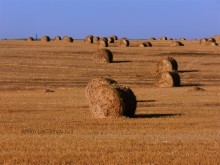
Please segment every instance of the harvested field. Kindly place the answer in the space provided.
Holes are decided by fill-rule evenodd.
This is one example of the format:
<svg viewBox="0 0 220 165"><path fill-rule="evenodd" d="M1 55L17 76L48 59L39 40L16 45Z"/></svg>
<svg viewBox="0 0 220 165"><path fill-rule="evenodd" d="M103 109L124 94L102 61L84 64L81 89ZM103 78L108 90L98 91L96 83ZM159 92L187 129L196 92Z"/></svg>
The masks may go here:
<svg viewBox="0 0 220 165"><path fill-rule="evenodd" d="M0 164L166 164L220 164L220 72L220 46L208 46L200 45L199 41L181 40L185 47L170 47L170 40L150 40L153 46L145 49L136 46L142 40L129 40L129 47L119 47L119 40L109 44L108 48L114 55L114 63L95 63L91 60L93 53L98 49L98 44L85 44L83 40L76 40L72 43L51 41L47 42L35 41L31 42L25 41L1 40L0 45L0 144ZM130 87L136 96L137 102L135 118L103 119L97 119L91 118L88 102L85 97L85 88L89 81L97 77L108 77L114 79L120 84ZM157 62L168 55L178 60L178 72L181 78L181 86L172 88L160 88L155 86L155 81Z"/></svg>

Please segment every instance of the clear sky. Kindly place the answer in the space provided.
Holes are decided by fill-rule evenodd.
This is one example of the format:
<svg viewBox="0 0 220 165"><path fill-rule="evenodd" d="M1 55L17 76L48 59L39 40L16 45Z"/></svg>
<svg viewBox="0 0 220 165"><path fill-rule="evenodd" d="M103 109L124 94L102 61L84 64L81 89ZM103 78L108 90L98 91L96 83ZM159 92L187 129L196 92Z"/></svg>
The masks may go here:
<svg viewBox="0 0 220 165"><path fill-rule="evenodd" d="M120 37L126 37L130 39L146 39L150 37L158 37L165 36L175 38L184 37L188 39L195 38L209 37L220 34L220 0L0 0L0 39L9 38L25 38L31 36L35 37L37 32L39 38L43 35L48 35L53 38L54 36L59 35L63 37L65 35L71 36L74 38L85 38L86 35L91 34L95 36L109 36L114 34Z"/></svg>

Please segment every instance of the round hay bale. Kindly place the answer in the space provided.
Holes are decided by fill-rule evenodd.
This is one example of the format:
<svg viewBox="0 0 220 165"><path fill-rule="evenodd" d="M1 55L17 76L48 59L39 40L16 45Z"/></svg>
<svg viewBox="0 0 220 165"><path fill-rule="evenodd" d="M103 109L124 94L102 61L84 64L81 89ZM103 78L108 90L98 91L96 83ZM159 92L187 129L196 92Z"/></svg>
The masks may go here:
<svg viewBox="0 0 220 165"><path fill-rule="evenodd" d="M111 63L113 60L113 55L111 51L107 49L103 48L101 49L100 49L93 54L93 60L94 62L105 63Z"/></svg>
<svg viewBox="0 0 220 165"><path fill-rule="evenodd" d="M160 40L167 40L167 37L161 37Z"/></svg>
<svg viewBox="0 0 220 165"><path fill-rule="evenodd" d="M41 39L42 42L50 42L50 37L48 36L43 36Z"/></svg>
<svg viewBox="0 0 220 165"><path fill-rule="evenodd" d="M213 42L216 42L215 38L208 38L207 42L208 41Z"/></svg>
<svg viewBox="0 0 220 165"><path fill-rule="evenodd" d="M63 39L64 42L73 42L73 38L68 36L64 36Z"/></svg>
<svg viewBox="0 0 220 165"><path fill-rule="evenodd" d="M61 41L61 37L59 36L55 36L54 41Z"/></svg>
<svg viewBox="0 0 220 165"><path fill-rule="evenodd" d="M180 86L180 78L179 74L175 71L171 71L173 72L158 72L156 76L156 86L161 87L171 87Z"/></svg>
<svg viewBox="0 0 220 165"><path fill-rule="evenodd" d="M137 44L137 47L146 47L148 46L144 43L141 43Z"/></svg>
<svg viewBox="0 0 220 165"><path fill-rule="evenodd" d="M219 45L215 42L208 40L206 43L207 46L217 46Z"/></svg>
<svg viewBox="0 0 220 165"><path fill-rule="evenodd" d="M169 45L175 47L178 46L184 46L184 44L182 42L178 41L172 41L171 45Z"/></svg>
<svg viewBox="0 0 220 165"><path fill-rule="evenodd" d="M182 39L182 41L187 39L185 38L180 38L181 41Z"/></svg>
<svg viewBox="0 0 220 165"><path fill-rule="evenodd" d="M122 47L128 47L129 45L129 40L125 39L120 39L119 45Z"/></svg>
<svg viewBox="0 0 220 165"><path fill-rule="evenodd" d="M151 42L145 42L146 47L152 47L152 46Z"/></svg>
<svg viewBox="0 0 220 165"><path fill-rule="evenodd" d="M107 43L108 43L108 39L105 37L101 37L99 41L103 41Z"/></svg>
<svg viewBox="0 0 220 165"><path fill-rule="evenodd" d="M112 37L108 37L108 43L114 43L114 38Z"/></svg>
<svg viewBox="0 0 220 165"><path fill-rule="evenodd" d="M102 41L104 40L99 40L98 46L101 48L108 47L108 42Z"/></svg>
<svg viewBox="0 0 220 165"><path fill-rule="evenodd" d="M203 39L199 39L201 40L199 41L201 45L206 45L207 39L208 38L201 38Z"/></svg>
<svg viewBox="0 0 220 165"><path fill-rule="evenodd" d="M114 36L111 36L114 40L118 40L118 37L116 35L112 35Z"/></svg>
<svg viewBox="0 0 220 165"><path fill-rule="evenodd" d="M148 40L156 40L156 38L154 37L152 37Z"/></svg>
<svg viewBox="0 0 220 165"><path fill-rule="evenodd" d="M98 78L98 79L91 80L88 84L86 88L86 98L88 99L89 103L90 111L93 117L96 118L107 118L105 117L116 118L124 116L133 117L134 117L135 112L137 103L136 98L134 94L131 89L118 85L116 81L109 79Z"/></svg>
<svg viewBox="0 0 220 165"><path fill-rule="evenodd" d="M85 43L93 43L93 38L95 38L91 35L88 35L84 40Z"/></svg>
<svg viewBox="0 0 220 165"><path fill-rule="evenodd" d="M100 37L93 37L93 43L98 43L100 39Z"/></svg>
<svg viewBox="0 0 220 165"><path fill-rule="evenodd" d="M95 78L89 81L86 87L86 88L85 92L86 96L87 99L91 99L92 95L97 91L95 90L101 86L107 85L118 84L115 80L108 78L98 77L100 78Z"/></svg>
<svg viewBox="0 0 220 165"><path fill-rule="evenodd" d="M167 58L164 58L157 63L157 72L165 72L174 71L172 70L176 71L178 70L178 66L177 62L174 58L170 57L165 57Z"/></svg>
<svg viewBox="0 0 220 165"><path fill-rule="evenodd" d="M29 37L28 36L27 41L34 41L33 37Z"/></svg>

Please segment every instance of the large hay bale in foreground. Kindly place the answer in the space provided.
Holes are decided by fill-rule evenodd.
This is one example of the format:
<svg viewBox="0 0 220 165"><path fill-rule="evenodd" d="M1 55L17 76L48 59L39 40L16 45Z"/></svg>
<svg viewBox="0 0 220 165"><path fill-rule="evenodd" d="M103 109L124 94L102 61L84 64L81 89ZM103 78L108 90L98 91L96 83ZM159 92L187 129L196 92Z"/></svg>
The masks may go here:
<svg viewBox="0 0 220 165"><path fill-rule="evenodd" d="M174 58L170 57L166 57L164 58L157 63L157 72L160 72L173 71L173 70L176 71L178 70L178 66L177 62Z"/></svg>
<svg viewBox="0 0 220 165"><path fill-rule="evenodd" d="M55 36L54 41L61 41L61 37L59 36Z"/></svg>
<svg viewBox="0 0 220 165"><path fill-rule="evenodd" d="M89 82L86 88L86 96L89 102L90 111L92 115L92 117L97 118L107 118L105 117L112 118L116 118L124 116L130 117L134 117L135 112L137 104L136 98L132 90L126 87L119 85L113 80L113 83L109 82L109 80L103 84L108 84L106 85L100 85L100 83L97 84L99 85L91 85L91 82ZM101 80L102 82L103 83L103 80ZM97 81L94 82L97 83Z"/></svg>
<svg viewBox="0 0 220 165"><path fill-rule="evenodd" d="M34 41L33 37L29 37L28 36L27 41Z"/></svg>
<svg viewBox="0 0 220 165"><path fill-rule="evenodd" d="M108 42L102 41L104 40L99 40L98 44L99 48L109 47L108 46Z"/></svg>
<svg viewBox="0 0 220 165"><path fill-rule="evenodd" d="M175 71L171 71L173 72L157 72L156 79L156 86L161 87L173 87L180 86L180 78L179 74Z"/></svg>
<svg viewBox="0 0 220 165"><path fill-rule="evenodd" d="M93 38L95 38L91 35L88 35L84 40L85 43L93 43Z"/></svg>
<svg viewBox="0 0 220 165"><path fill-rule="evenodd" d="M113 55L111 51L107 49L103 48L101 49L100 49L93 54L93 60L94 62L103 63L111 63L113 60Z"/></svg>
<svg viewBox="0 0 220 165"><path fill-rule="evenodd" d="M41 39L42 42L50 42L50 37L48 36L43 36Z"/></svg>
<svg viewBox="0 0 220 165"><path fill-rule="evenodd" d="M129 44L129 40L125 39L120 39L119 45L122 47L128 47L130 43Z"/></svg>
<svg viewBox="0 0 220 165"><path fill-rule="evenodd" d="M73 42L73 38L68 36L64 36L63 39L64 42Z"/></svg>
<svg viewBox="0 0 220 165"><path fill-rule="evenodd" d="M169 45L175 47L180 46L184 46L184 44L182 42L178 41L172 41L171 45Z"/></svg>
<svg viewBox="0 0 220 165"><path fill-rule="evenodd" d="M108 43L114 43L114 39L115 38L111 37L106 38L108 39Z"/></svg>

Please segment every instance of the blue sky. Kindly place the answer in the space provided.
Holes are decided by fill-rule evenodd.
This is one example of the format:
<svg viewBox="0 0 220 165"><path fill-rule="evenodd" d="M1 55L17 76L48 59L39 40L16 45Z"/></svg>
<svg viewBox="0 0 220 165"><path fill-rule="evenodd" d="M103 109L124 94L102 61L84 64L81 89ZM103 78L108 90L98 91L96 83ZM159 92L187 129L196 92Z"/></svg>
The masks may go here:
<svg viewBox="0 0 220 165"><path fill-rule="evenodd" d="M25 38L29 36L35 37L37 32L39 38L44 35L48 35L52 38L57 35L63 36L66 35L71 36L74 38L83 38L89 34L102 37L103 36L109 36L115 34L121 37L126 37L130 39L146 39L150 37L158 37L165 36L175 38L184 37L188 39L195 38L209 37L220 34L220 0L0 0L0 39L7 38Z"/></svg>

